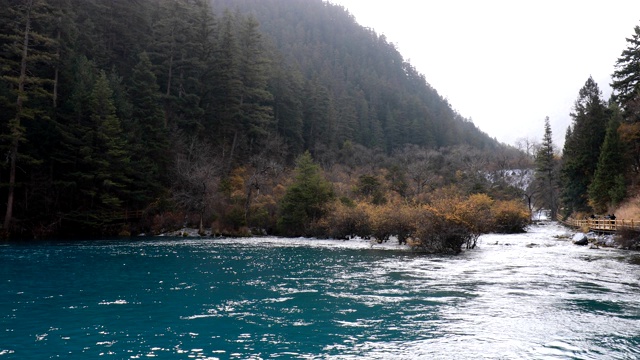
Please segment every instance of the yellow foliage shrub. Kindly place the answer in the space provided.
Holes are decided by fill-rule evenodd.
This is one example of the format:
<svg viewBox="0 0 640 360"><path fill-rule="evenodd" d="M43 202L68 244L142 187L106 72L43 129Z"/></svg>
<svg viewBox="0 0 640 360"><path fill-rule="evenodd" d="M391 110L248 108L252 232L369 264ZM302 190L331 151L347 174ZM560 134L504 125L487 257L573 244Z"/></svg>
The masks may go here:
<svg viewBox="0 0 640 360"><path fill-rule="evenodd" d="M492 221L491 210L495 203L487 194L473 194L463 201L460 207L459 206L460 217L470 228L475 233L480 234L489 232L492 230L494 221Z"/></svg>
<svg viewBox="0 0 640 360"><path fill-rule="evenodd" d="M491 210L491 217L494 223L492 231L500 233L515 233L524 232L526 227L530 221L530 215L528 210L525 205L520 202L512 200L507 201L496 201Z"/></svg>
<svg viewBox="0 0 640 360"><path fill-rule="evenodd" d="M451 214L442 214L437 210L429 206L422 206L419 212L420 220L415 232L413 242L413 248L419 251L430 253L451 253L456 254L461 252L463 246L470 248L474 247L477 236L468 225L468 224L458 217Z"/></svg>
<svg viewBox="0 0 640 360"><path fill-rule="evenodd" d="M374 206L370 207L370 216L372 223L372 234L378 241L386 241L392 236L397 236L399 243L404 244L408 238L412 236L416 229L418 222L418 211L416 207L404 204L386 204L379 206Z"/></svg>
<svg viewBox="0 0 640 360"><path fill-rule="evenodd" d="M400 243L407 243L410 238L410 245L417 251L432 253L458 253L464 248L474 248L479 235L490 232L510 233L523 231L529 221L529 212L525 205L516 201L495 201L485 194L462 195L455 187L447 187L435 191L429 194L427 205L412 204L396 201L381 205L375 205L365 202L353 203L335 202L330 212L317 225L318 232L332 237L345 239L355 236L367 237L371 235L381 242L395 236Z"/></svg>
<svg viewBox="0 0 640 360"><path fill-rule="evenodd" d="M356 203L355 206L349 206L340 201L335 201L326 215L314 225L314 232L329 237L339 239L348 239L358 235L364 237L371 235L371 221L369 216L368 205L363 203Z"/></svg>

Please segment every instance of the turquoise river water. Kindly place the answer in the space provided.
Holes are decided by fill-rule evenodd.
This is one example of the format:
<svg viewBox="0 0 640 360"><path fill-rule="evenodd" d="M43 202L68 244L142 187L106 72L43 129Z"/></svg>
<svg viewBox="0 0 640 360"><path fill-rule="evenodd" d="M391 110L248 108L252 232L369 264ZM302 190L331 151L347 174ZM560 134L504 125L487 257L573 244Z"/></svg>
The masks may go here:
<svg viewBox="0 0 640 360"><path fill-rule="evenodd" d="M477 249L454 256L420 256L394 244L373 245L365 241L339 241L268 238L238 239L201 239L161 238L130 240L0 244L0 359L291 359L640 359L640 254L620 250L579 247L553 236L568 231L555 225L532 227L527 234L482 236Z"/></svg>

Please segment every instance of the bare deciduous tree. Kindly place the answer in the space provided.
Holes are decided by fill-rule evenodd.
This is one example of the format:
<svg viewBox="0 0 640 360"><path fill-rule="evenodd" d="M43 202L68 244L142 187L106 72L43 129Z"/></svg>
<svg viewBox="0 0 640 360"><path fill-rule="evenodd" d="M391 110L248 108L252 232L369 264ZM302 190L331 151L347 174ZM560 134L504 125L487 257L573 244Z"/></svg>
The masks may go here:
<svg viewBox="0 0 640 360"><path fill-rule="evenodd" d="M245 220L249 220L249 214L252 202L255 196L259 195L262 185L270 178L277 178L280 173L285 169L281 161L286 158L286 144L280 137L274 136L266 139L264 143L261 151L251 157L250 162L251 166L246 184L246 197L244 210Z"/></svg>
<svg viewBox="0 0 640 360"><path fill-rule="evenodd" d="M221 159L215 156L211 145L198 141L195 137L182 143L184 148L177 152L176 156L174 169L175 175L174 180L173 199L182 208L190 212L197 212L199 216L199 229L200 233L204 233L204 226L203 221L212 201L215 197L223 170L223 164Z"/></svg>
<svg viewBox="0 0 640 360"><path fill-rule="evenodd" d="M413 181L413 195L418 196L424 192L426 186L429 185L432 189L438 182L440 175L438 169L442 163L442 154L435 150L429 150L410 144L394 155L396 159L403 166L409 179Z"/></svg>

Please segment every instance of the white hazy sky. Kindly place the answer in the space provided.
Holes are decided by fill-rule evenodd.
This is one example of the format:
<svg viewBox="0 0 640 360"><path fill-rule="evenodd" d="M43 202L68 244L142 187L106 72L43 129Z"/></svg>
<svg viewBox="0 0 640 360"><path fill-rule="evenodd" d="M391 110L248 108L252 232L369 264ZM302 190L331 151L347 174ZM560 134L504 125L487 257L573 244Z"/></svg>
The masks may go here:
<svg viewBox="0 0 640 360"><path fill-rule="evenodd" d="M609 85L616 61L627 45L626 38L631 37L635 26L640 24L640 0L378 0L328 0L346 8L360 24L386 36L388 41L395 44L401 54L425 76L427 81L463 116L472 120L481 130L505 143L514 144L518 138L526 137L539 141L543 136L545 116L549 116L555 144L561 148L566 130L570 123L570 114L579 91L591 75L597 83L607 101L611 92Z"/></svg>

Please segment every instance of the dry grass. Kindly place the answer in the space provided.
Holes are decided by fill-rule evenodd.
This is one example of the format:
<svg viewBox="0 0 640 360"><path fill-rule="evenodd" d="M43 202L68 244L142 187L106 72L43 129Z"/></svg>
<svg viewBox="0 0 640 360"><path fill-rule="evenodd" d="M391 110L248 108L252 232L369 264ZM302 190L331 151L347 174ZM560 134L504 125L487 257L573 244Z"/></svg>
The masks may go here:
<svg viewBox="0 0 640 360"><path fill-rule="evenodd" d="M635 197L630 198L626 200L613 212L616 216L617 219L629 219L627 220L633 219L635 220L640 219L640 195L636 195Z"/></svg>

